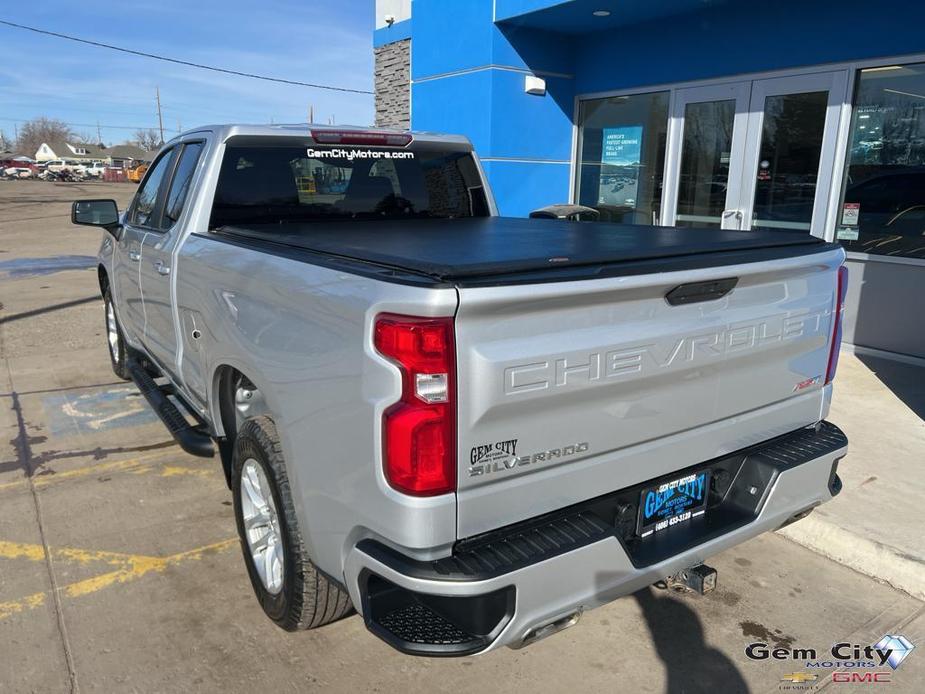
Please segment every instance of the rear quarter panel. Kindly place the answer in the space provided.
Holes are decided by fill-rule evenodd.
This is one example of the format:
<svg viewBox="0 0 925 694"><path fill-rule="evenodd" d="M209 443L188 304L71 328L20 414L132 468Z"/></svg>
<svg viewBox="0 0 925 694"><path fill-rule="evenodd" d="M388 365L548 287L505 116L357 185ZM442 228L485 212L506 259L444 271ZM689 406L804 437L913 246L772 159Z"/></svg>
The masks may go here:
<svg viewBox="0 0 925 694"><path fill-rule="evenodd" d="M401 387L399 369L373 352L371 330L374 317L382 311L435 317L453 315L458 303L455 289L431 289L386 283L227 243L210 236L193 234L184 243L177 262L177 303L185 352L183 377L187 387L208 404L217 422L216 372L227 364L246 374L263 393L280 435L301 528L313 560L326 573L340 578L345 550L363 537L376 537L404 549L446 549L456 538L455 494L414 500L388 488L381 468L380 425L383 411L399 398ZM203 333L194 346L188 328L195 326Z"/></svg>

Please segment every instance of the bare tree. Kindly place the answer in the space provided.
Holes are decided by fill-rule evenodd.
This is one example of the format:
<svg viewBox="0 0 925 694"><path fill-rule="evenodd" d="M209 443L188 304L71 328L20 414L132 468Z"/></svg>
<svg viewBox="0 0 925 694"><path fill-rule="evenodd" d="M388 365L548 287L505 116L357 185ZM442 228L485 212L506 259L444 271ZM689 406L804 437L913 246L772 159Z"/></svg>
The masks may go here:
<svg viewBox="0 0 925 694"><path fill-rule="evenodd" d="M75 133L74 138L76 142L82 145L95 145L100 144L96 142L97 138L89 131L83 130Z"/></svg>
<svg viewBox="0 0 925 694"><path fill-rule="evenodd" d="M0 152L12 151L14 144L6 135L4 131L0 130Z"/></svg>
<svg viewBox="0 0 925 694"><path fill-rule="evenodd" d="M157 130L155 129L141 129L136 131L134 137L137 144L143 149L149 151L158 149L163 143Z"/></svg>
<svg viewBox="0 0 925 694"><path fill-rule="evenodd" d="M51 119L43 116L31 120L25 123L20 127L15 148L27 156L34 157L42 143L72 139L74 134L68 124L58 119Z"/></svg>

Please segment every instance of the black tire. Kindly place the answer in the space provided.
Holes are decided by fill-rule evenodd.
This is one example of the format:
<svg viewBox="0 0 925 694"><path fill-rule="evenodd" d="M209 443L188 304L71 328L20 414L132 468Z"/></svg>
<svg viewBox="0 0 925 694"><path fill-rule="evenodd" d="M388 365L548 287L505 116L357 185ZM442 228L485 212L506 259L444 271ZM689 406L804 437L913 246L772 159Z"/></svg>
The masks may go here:
<svg viewBox="0 0 925 694"><path fill-rule="evenodd" d="M121 379L128 381L131 377L126 364L127 356L127 348L122 331L115 313L110 291L107 287L104 293L104 327L113 373ZM116 348L114 348L109 338L110 327L109 323L111 311L114 323L116 338Z"/></svg>
<svg viewBox="0 0 925 694"><path fill-rule="evenodd" d="M245 563L256 596L267 616L283 629L289 631L312 629L340 619L351 611L352 607L349 597L345 590L316 569L305 549L295 513L283 455L275 425L269 417L260 416L246 420L235 438L232 466L232 489L235 517ZM281 590L274 595L265 587L255 566L245 531L241 496L242 472L245 461L254 459L261 467L271 487L274 502L277 509L283 554L283 580Z"/></svg>

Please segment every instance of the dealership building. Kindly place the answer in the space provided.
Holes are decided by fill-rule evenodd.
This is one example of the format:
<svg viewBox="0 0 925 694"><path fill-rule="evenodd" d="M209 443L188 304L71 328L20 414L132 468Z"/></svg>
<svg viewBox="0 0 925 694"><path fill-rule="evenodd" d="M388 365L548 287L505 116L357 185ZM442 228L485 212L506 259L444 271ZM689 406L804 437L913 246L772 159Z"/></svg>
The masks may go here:
<svg viewBox="0 0 925 694"><path fill-rule="evenodd" d="M374 39L377 125L466 134L475 144L502 214L517 217L549 204L570 202L594 208L601 220L634 224L796 230L842 243L849 255L850 279L844 341L857 351L925 364L925 51L925 4L894 0L779 0L773 3L716 0L377 0Z"/></svg>

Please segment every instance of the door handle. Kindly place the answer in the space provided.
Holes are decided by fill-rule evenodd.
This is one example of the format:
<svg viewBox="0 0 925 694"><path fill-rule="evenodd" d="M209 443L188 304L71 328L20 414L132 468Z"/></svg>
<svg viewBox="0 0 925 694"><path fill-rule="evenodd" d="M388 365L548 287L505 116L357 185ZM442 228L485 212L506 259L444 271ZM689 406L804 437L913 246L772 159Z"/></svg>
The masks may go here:
<svg viewBox="0 0 925 694"><path fill-rule="evenodd" d="M170 267L165 265L162 261L157 261L153 264L156 270L160 275L166 276L170 274Z"/></svg>
<svg viewBox="0 0 925 694"><path fill-rule="evenodd" d="M128 255L130 261L136 262L140 261L141 257L141 252L130 251L129 250Z"/></svg>
<svg viewBox="0 0 925 694"><path fill-rule="evenodd" d="M741 210L735 209L729 209L722 212L722 217L725 221L725 219L734 218L736 221L737 229L741 229L741 225L743 218L743 214Z"/></svg>

